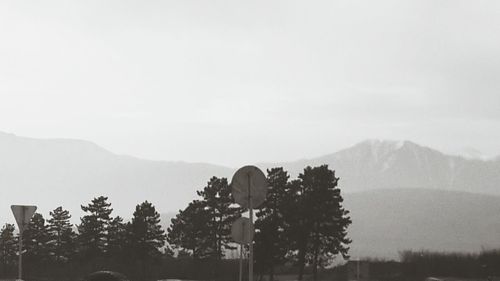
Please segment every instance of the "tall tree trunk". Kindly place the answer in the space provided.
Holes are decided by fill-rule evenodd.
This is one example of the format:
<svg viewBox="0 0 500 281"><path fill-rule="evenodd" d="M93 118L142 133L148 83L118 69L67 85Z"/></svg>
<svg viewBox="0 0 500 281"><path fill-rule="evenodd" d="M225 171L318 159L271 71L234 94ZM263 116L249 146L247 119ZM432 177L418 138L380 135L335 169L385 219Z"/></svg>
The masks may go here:
<svg viewBox="0 0 500 281"><path fill-rule="evenodd" d="M319 254L319 243L320 245L319 236L319 231L317 223L316 226L316 230L314 242L314 248L313 267L313 280L316 281L317 279L318 258Z"/></svg>
<svg viewBox="0 0 500 281"><path fill-rule="evenodd" d="M298 255L299 271L298 279L299 281L303 280L304 269L305 265L305 254L306 243L301 241L301 243Z"/></svg>
<svg viewBox="0 0 500 281"><path fill-rule="evenodd" d="M313 264L313 280L315 281L317 280L317 276L318 260L318 252L319 251L315 250Z"/></svg>
<svg viewBox="0 0 500 281"><path fill-rule="evenodd" d="M219 240L218 234L219 230L217 222L217 215L216 217L214 213L214 216L212 220L213 226L213 234L214 244L213 244L215 252L215 256L212 256L213 261L215 261L215 264L212 264L211 269L211 276L214 280L216 279L217 271L217 261L219 258L219 247L218 238Z"/></svg>
<svg viewBox="0 0 500 281"><path fill-rule="evenodd" d="M217 246L218 258L220 261L222 258L222 241L223 237L222 236L218 236L217 242ZM219 217L219 220L217 228L217 233L220 234L222 233L221 224L222 226L222 220L223 218L221 214Z"/></svg>

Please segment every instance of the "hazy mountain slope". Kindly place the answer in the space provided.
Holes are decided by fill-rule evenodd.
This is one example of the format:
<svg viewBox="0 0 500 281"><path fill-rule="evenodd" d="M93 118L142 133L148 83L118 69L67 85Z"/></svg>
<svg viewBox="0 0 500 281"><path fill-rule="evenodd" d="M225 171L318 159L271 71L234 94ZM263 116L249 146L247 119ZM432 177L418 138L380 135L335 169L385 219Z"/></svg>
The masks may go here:
<svg viewBox="0 0 500 281"><path fill-rule="evenodd" d="M487 249L500 247L500 197L459 192L419 189L391 189L344 194L346 208L351 211L352 225L349 232L353 241L351 253L353 257L362 256L379 256L397 258L399 250L410 249L427 249L441 251L479 251L483 248Z"/></svg>
<svg viewBox="0 0 500 281"><path fill-rule="evenodd" d="M267 164L261 164L266 167L275 166L281 166L290 171L292 175L296 175L302 171L305 166L327 164L336 171L341 180L340 185L346 192L385 188L430 188L500 195L500 162L499 158L492 160L466 159L462 157L446 155L438 151L407 141L401 142L370 140L358 144L354 146L326 156L307 160L302 160L289 163Z"/></svg>
<svg viewBox="0 0 500 281"><path fill-rule="evenodd" d="M230 178L236 169L207 164L176 162L152 161L114 154L90 142L76 140L58 139L45 140L20 137L10 134L0 133L0 203L2 207L0 214L1 221L13 221L8 207L12 204L26 203L37 204L43 214L47 215L49 210L61 205L70 210L77 222L81 213L79 205L88 203L94 196L103 195L109 196L117 214L130 217L136 204L146 200L152 201L160 212L174 212L184 207L196 196L195 191L203 187L211 176L224 176ZM276 164L260 164L261 168L283 166L296 175L307 165L329 164L341 178L340 185L344 193L365 190L387 188L424 188L473 191L477 193L500 194L500 159L484 161L445 155L437 151L408 142L367 141L344 150L315 159Z"/></svg>
<svg viewBox="0 0 500 281"><path fill-rule="evenodd" d="M349 229L349 236L352 240L350 255L354 258L361 257L376 257L398 259L400 251L409 249L420 250L477 252L483 249L500 248L500 197L481 195L471 193L425 189L380 189L382 190L360 192L344 194L344 207L350 211L353 222ZM162 214L162 224L167 230L174 213Z"/></svg>
<svg viewBox="0 0 500 281"><path fill-rule="evenodd" d="M230 176L234 171L228 168L207 164L153 161L117 155L105 150L90 142L62 139L43 140L26 138L0 133L0 205L3 209L0 213L0 218L10 218L10 211L8 206L12 204L25 203L37 204L44 214L61 204L76 216L80 215L80 205L88 202L94 197L100 195L109 196L114 208L120 214L130 216L136 204L146 200L154 202L160 211L170 211L182 208L195 196L195 191L204 186L211 176Z"/></svg>

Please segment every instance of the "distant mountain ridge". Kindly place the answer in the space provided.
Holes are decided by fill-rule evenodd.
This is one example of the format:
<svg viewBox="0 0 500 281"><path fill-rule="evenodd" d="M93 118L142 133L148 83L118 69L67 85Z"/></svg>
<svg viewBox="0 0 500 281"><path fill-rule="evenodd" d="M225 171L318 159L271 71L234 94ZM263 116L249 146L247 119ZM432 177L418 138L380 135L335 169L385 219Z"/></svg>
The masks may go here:
<svg viewBox="0 0 500 281"><path fill-rule="evenodd" d="M462 191L477 193L500 195L500 158L488 160L474 159L468 159L464 157L448 155L433 149L419 145L409 141L391 141L367 140L351 147L322 157L285 163L271 164L262 164L262 166L282 166L296 176L305 166L327 164L336 171L337 175L341 178L340 185L346 191L360 191L369 189L390 188L425 188Z"/></svg>
<svg viewBox="0 0 500 281"><path fill-rule="evenodd" d="M0 197L0 206L8 206L21 203L37 204L44 214L60 205L68 209L76 218L81 214L80 205L88 203L92 198L101 195L109 196L110 200L118 214L128 216L132 214L136 204L148 200L157 205L160 211L176 210L183 207L195 195L195 191L203 186L211 176L230 176L234 169L209 164L144 160L138 158L114 154L90 142L77 140L55 139L36 139L20 137L10 134L0 133L0 189L3 193ZM0 210L0 219L6 218L12 221L9 208L5 207Z"/></svg>
<svg viewBox="0 0 500 281"><path fill-rule="evenodd" d="M483 247L500 247L497 237L500 229L500 158L489 160L472 159L444 154L436 150L407 141L387 141L369 140L331 154L313 159L282 163L262 163L257 165L263 169L282 166L295 177L307 166L328 164L341 179L339 185L343 193L346 208L350 210L353 224L348 232L353 240L351 255L355 256L374 256L396 258L398 250L422 248L453 251L478 251ZM167 229L171 217L196 197L196 190L201 189L212 176L230 178L237 169L210 164L145 160L133 157L115 154L93 143L79 140L26 138L0 132L0 222L14 222L9 208L10 204L37 204L42 215L47 216L49 211L59 206L68 209L73 216L73 221L78 222L81 215L80 205L88 203L93 197L101 195L109 196L115 215L124 216L126 220L131 217L135 205L145 200L152 202L162 214L163 224Z"/></svg>
<svg viewBox="0 0 500 281"><path fill-rule="evenodd" d="M94 197L100 195L108 195L118 215L130 216L135 205L147 199L156 204L161 212L174 212L186 205L206 183L213 176L230 178L237 168L227 167L203 163L155 161L115 154L88 141L61 139L40 139L28 138L0 132L0 189L2 193L0 200L2 207L15 203L37 203L44 214L60 205L70 210L75 217L80 215L80 205L88 202ZM352 192L375 189L398 188L424 188L463 191L496 195L500 195L500 158L486 161L466 159L462 157L446 155L438 151L407 141L402 142L369 140L331 154L317 158L284 163L262 163L257 165L263 169L282 166L295 176L302 171L305 166L327 164L333 169L341 179L339 185L344 192ZM0 211L0 218L10 218L10 211Z"/></svg>

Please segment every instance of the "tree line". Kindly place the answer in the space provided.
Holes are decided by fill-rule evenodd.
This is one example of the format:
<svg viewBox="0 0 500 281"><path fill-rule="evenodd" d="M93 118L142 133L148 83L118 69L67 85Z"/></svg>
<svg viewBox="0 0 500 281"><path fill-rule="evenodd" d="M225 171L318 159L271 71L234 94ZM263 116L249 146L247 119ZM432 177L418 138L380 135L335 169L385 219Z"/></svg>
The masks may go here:
<svg viewBox="0 0 500 281"><path fill-rule="evenodd" d="M292 264L298 268L298 279L302 280L307 264L311 267L314 280L317 278L318 268L328 265L338 255L348 259L348 246L351 241L347 236L347 228L351 223L349 213L343 206L343 201L338 184L339 178L325 165L315 167L306 167L297 179L290 180L290 175L282 168L274 168L266 171L269 185L266 202L256 211L254 248L255 252L255 267L261 278L266 274L273 280L276 266ZM242 215L243 211L232 199L230 186L226 178L212 177L204 189L197 192L199 198L195 199L172 219L167 238L168 243L182 255L186 255L198 260L210 258L218 260L222 259L228 251L234 249L236 245L231 241L230 232L232 223ZM213 278L218 277L215 271Z"/></svg>
<svg viewBox="0 0 500 281"><path fill-rule="evenodd" d="M412 276L416 279L419 278L421 279L430 276L451 276L471 279L476 278L483 278L488 279L494 276L500 276L500 249L491 249L489 250L483 250L479 253L458 253L448 252L418 251L407 250L400 253L400 257L403 267L403 274L406 276Z"/></svg>
<svg viewBox="0 0 500 281"><path fill-rule="evenodd" d="M80 224L74 225L70 222L71 214L60 206L49 213L50 217L46 220L41 213L35 213L23 232L23 259L27 278L39 277L48 273L53 274L49 277L56 279L58 270L64 269L61 273L63 279L68 278L67 274L92 270L102 269L103 264L110 266L109 260L113 260L115 264L121 264L122 268L131 267L136 269L132 274L148 276L147 269L150 263L153 263L166 253L165 243L166 235L160 224L160 216L153 205L147 201L137 205L130 221L125 223L122 217L118 216L112 217L112 209L107 197L101 196L93 199L88 205L80 206L85 215L81 217ZM17 262L19 234L13 224L5 224L0 231L0 276L5 277L15 276Z"/></svg>
<svg viewBox="0 0 500 281"><path fill-rule="evenodd" d="M233 222L247 212L234 203L229 182L226 178L211 177L206 186L197 192L197 198L191 202L173 218L166 234L160 224L160 216L153 205L147 201L137 205L131 219L126 222L119 216L113 216L113 210L107 197L101 196L80 207L84 213L77 225L70 224L71 214L60 206L49 213L49 218L45 219L39 212L34 215L23 233L25 270L26 278L65 279L79 279L84 275L97 270L117 270L136 280L167 278L193 278L193 273L179 272L206 270L198 277L216 279L231 279L228 272L237 273L237 263L228 260L228 252L237 248L230 235ZM328 264L338 255L348 259L348 246L351 241L347 236L347 228L351 222L348 211L343 208L343 201L334 171L325 166L306 167L296 179L291 180L289 173L282 168L267 169L268 188L267 199L256 211L254 246L255 252L255 268L261 279L266 274L273 280L276 266L295 266L300 281L308 268L316 279L319 268ZM18 234L13 224L5 224L0 231L0 277L12 277L16 275ZM187 262L196 267L186 266Z"/></svg>

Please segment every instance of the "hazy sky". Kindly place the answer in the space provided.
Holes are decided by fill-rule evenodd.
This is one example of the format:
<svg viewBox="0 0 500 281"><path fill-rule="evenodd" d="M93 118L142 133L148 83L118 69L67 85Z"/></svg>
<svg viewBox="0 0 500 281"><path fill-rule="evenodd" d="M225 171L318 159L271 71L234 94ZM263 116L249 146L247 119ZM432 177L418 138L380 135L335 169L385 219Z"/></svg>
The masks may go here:
<svg viewBox="0 0 500 281"><path fill-rule="evenodd" d="M488 155L500 155L500 1L436 1L290 1L208 1L102 1L13 1L0 1L0 130L30 137L64 137L90 140L115 152L155 159L201 161L235 166L260 161L275 161L317 156L335 151L367 138L407 139L448 151L471 146Z"/></svg>

